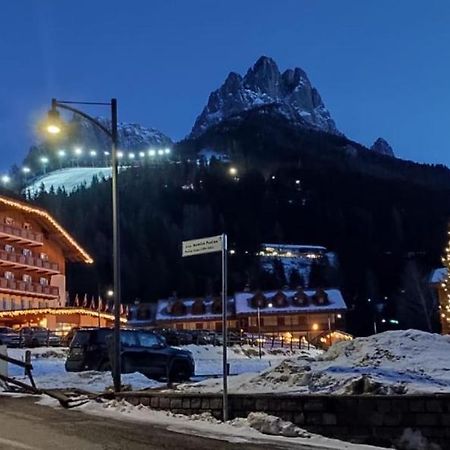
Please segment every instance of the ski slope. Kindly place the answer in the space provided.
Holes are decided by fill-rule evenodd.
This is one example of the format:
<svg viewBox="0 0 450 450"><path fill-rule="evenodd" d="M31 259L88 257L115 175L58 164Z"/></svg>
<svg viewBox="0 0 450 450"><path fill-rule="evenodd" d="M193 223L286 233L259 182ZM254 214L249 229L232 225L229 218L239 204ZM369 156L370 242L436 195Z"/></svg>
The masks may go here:
<svg viewBox="0 0 450 450"><path fill-rule="evenodd" d="M68 193L83 185L87 187L91 185L93 177L96 176L100 179L111 177L111 167L77 167L75 168L67 168L55 171L38 178L24 189L24 192L28 192L32 196L36 195L41 190L43 185L45 191L48 192L53 188L56 192L60 187Z"/></svg>

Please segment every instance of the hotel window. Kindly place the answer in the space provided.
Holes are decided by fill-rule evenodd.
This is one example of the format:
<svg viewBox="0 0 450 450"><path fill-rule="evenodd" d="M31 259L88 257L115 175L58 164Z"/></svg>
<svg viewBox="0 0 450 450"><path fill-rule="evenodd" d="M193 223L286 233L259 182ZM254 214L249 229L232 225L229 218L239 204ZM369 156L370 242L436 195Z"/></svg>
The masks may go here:
<svg viewBox="0 0 450 450"><path fill-rule="evenodd" d="M10 217L5 217L4 219L4 223L7 225L14 225L14 219Z"/></svg>
<svg viewBox="0 0 450 450"><path fill-rule="evenodd" d="M33 256L32 255L32 253L31 249L26 248L22 250L24 251L22 252L24 256L29 257Z"/></svg>
<svg viewBox="0 0 450 450"><path fill-rule="evenodd" d="M14 247L8 244L6 244L5 247L5 251L9 253L15 252L14 251Z"/></svg>
<svg viewBox="0 0 450 450"><path fill-rule="evenodd" d="M9 271L5 271L4 274L4 278L8 280L14 280L14 275L13 273Z"/></svg>
<svg viewBox="0 0 450 450"><path fill-rule="evenodd" d="M195 327L197 330L202 330L203 328L203 323L197 323L196 322Z"/></svg>
<svg viewBox="0 0 450 450"><path fill-rule="evenodd" d="M43 286L48 286L49 282L48 284L48 279L44 277L41 277L40 280L40 284Z"/></svg>
<svg viewBox="0 0 450 450"><path fill-rule="evenodd" d="M40 253L40 259L45 260L43 261L47 261L48 259L48 255L45 253Z"/></svg>
<svg viewBox="0 0 450 450"><path fill-rule="evenodd" d="M184 328L184 324L182 323L177 323L175 326L176 329L179 330L183 330Z"/></svg>
<svg viewBox="0 0 450 450"><path fill-rule="evenodd" d="M253 327L257 326L258 324L257 317L251 316L253 317L249 317L249 325Z"/></svg>
<svg viewBox="0 0 450 450"><path fill-rule="evenodd" d="M22 279L25 283L30 283L32 282L32 278L31 275L27 274L23 274Z"/></svg>
<svg viewBox="0 0 450 450"><path fill-rule="evenodd" d="M24 223L23 224L23 229L27 230L31 230L32 228L30 223L26 222Z"/></svg>

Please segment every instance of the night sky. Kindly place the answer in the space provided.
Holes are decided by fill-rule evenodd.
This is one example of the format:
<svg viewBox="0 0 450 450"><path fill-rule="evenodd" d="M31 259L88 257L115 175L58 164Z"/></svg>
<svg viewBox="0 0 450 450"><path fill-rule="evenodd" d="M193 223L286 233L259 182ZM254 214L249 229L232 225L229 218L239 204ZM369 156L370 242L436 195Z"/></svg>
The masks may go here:
<svg viewBox="0 0 450 450"><path fill-rule="evenodd" d="M80 100L107 100L115 95L119 102L119 120L156 127L176 140L185 136L205 104L210 91L219 87L230 70L243 73L263 54L275 58L281 70L296 66L302 67L319 90L339 129L349 137L368 146L380 135L388 140L399 157L424 162L450 164L450 2L446 0L375 0L140 0L18 0L3 1L0 16L0 170L6 171L13 162L20 163L34 139L33 130L37 119L48 110L51 97ZM101 114L102 110L88 110L94 114Z"/></svg>

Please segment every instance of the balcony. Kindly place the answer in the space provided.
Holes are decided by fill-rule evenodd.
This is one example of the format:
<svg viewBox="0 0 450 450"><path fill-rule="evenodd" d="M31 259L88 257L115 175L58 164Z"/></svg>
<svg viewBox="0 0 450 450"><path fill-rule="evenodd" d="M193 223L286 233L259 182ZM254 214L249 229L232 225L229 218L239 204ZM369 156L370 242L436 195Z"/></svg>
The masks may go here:
<svg viewBox="0 0 450 450"><path fill-rule="evenodd" d="M25 295L34 297L51 298L55 298L59 296L59 288L52 286L44 286L38 283L29 283L19 280L11 280L4 278L0 278L0 291L7 292L12 294L21 295Z"/></svg>
<svg viewBox="0 0 450 450"><path fill-rule="evenodd" d="M4 250L0 250L0 266L6 267L17 268L44 274L50 274L52 275L60 273L58 264L48 261L42 259L34 256L26 256L22 254L12 252L8 252Z"/></svg>
<svg viewBox="0 0 450 450"><path fill-rule="evenodd" d="M11 242L17 243L25 245L32 247L43 246L43 233L33 231L10 225L0 224L0 238L6 241Z"/></svg>

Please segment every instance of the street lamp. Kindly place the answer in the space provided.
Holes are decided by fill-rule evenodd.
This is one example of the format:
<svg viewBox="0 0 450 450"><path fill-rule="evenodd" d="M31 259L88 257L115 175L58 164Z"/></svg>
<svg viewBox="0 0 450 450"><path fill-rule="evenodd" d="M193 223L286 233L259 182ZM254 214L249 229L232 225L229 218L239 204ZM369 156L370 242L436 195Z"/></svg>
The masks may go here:
<svg viewBox="0 0 450 450"><path fill-rule="evenodd" d="M46 157L42 157L41 156L40 161L43 165L43 169L45 175L46 173L46 168L49 161L50 160Z"/></svg>
<svg viewBox="0 0 450 450"><path fill-rule="evenodd" d="M118 177L118 164L117 157L118 135L117 108L117 101L114 97L110 102L84 102L60 101L52 98L48 119L47 131L54 135L60 133L62 128L59 112L57 108L67 110L84 118L104 132L111 140L112 172L112 213L113 235L113 288L112 297L114 297L114 321L113 344L113 357L112 372L115 392L119 392L121 388L120 345L120 300L121 296L120 275L120 241L119 218ZM88 105L105 106L110 107L111 117L111 129L109 129L93 117L74 107L71 105Z"/></svg>

